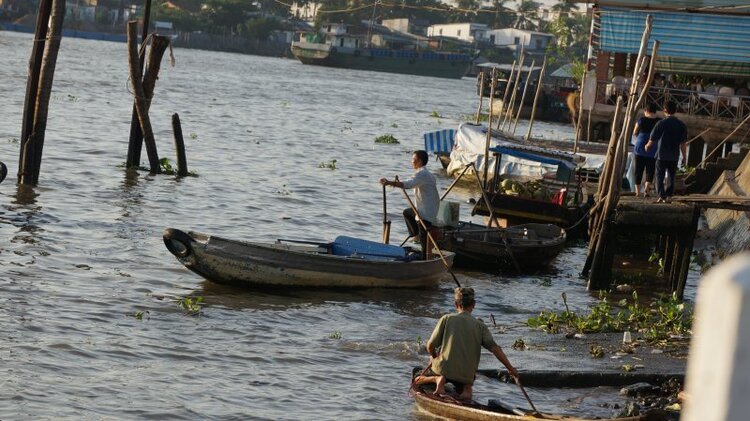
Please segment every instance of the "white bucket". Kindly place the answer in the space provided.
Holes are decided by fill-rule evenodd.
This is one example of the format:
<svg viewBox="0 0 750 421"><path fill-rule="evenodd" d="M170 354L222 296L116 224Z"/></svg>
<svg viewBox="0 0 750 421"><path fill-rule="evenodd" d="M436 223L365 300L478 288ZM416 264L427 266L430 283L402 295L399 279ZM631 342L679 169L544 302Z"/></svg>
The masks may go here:
<svg viewBox="0 0 750 421"><path fill-rule="evenodd" d="M457 227L459 222L459 212L460 204L457 202L441 201L439 205L437 220L439 226L444 226Z"/></svg>

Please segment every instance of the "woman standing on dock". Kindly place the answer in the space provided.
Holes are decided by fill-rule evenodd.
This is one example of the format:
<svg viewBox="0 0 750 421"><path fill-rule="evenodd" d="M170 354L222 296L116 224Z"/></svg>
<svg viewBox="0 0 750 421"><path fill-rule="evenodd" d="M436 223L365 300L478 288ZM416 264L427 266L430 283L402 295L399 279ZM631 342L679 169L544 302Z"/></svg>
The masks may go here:
<svg viewBox="0 0 750 421"><path fill-rule="evenodd" d="M646 150L645 146L649 139L651 132L656 124L660 120L656 115L657 107L653 103L647 105L644 110L644 116L639 118L634 129L634 134L636 138L634 150L635 168L635 191L636 197L647 197L650 187L653 182L655 171L655 161L656 148ZM645 183L641 189L641 184L643 177L644 169L646 174Z"/></svg>

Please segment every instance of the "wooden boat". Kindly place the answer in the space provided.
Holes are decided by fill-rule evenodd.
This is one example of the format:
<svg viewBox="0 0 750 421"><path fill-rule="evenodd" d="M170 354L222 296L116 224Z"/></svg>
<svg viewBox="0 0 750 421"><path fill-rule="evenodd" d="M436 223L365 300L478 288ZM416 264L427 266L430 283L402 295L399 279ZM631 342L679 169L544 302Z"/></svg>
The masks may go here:
<svg viewBox="0 0 750 421"><path fill-rule="evenodd" d="M566 240L566 233L564 229L552 224L526 224L504 228L489 228L485 226L468 222L460 222L456 228L448 227L443 228L438 240L439 248L455 252L455 266L474 267L496 269L500 267L515 267L521 269L532 269L548 265L564 248Z"/></svg>
<svg viewBox="0 0 750 421"><path fill-rule="evenodd" d="M513 408L493 399L486 404L482 404L475 401L467 402L460 401L449 395L439 396L434 394L434 384L417 385L412 383L410 391L414 398L418 407L423 411L442 418L466 421L527 421L535 419L541 419L565 421L590 421L586 419L564 415L546 414L535 414L531 411L527 411L517 408ZM649 421L661 419L656 413L646 413L638 416L614 418L607 419L611 421ZM419 375L421 368L414 368L413 376Z"/></svg>
<svg viewBox="0 0 750 421"><path fill-rule="evenodd" d="M169 228L163 232L163 240L168 250L190 270L214 282L241 286L270 287L298 286L303 287L354 287L359 288L380 287L409 288L434 286L442 280L448 269L439 256L428 260L417 260L419 255L406 248L342 236L329 243L323 243L294 240L279 240L270 244L239 241ZM444 251L446 262L451 265L455 254Z"/></svg>

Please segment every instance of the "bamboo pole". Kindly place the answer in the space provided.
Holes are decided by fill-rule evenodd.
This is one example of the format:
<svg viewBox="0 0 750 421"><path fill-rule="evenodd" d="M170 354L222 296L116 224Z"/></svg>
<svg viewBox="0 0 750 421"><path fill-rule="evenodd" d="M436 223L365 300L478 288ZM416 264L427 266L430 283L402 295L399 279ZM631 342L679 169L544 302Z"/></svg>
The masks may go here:
<svg viewBox="0 0 750 421"><path fill-rule="evenodd" d="M33 116L34 120L32 130L24 146L22 154L24 166L19 171L19 183L35 185L38 183L49 108L49 104L58 54L62 36L62 30L65 11L65 0L52 0L49 21L49 27L39 74L39 79Z"/></svg>
<svg viewBox="0 0 750 421"><path fill-rule="evenodd" d="M141 129L143 133L150 165L150 172L154 174L160 173L160 166L158 154L148 112L147 99L144 92L143 85L138 73L139 65L137 43L137 21L130 21L127 25L130 79L135 98L135 103Z"/></svg>
<svg viewBox="0 0 750 421"><path fill-rule="evenodd" d="M39 83L39 78L43 56L45 48L48 27L52 4L52 0L43 0L39 2L34 40L32 46L32 51L29 61L26 91L23 113L21 140L21 146L19 154L18 175L18 181L20 184L25 163L24 153L33 129L37 90Z"/></svg>
<svg viewBox="0 0 750 421"><path fill-rule="evenodd" d="M583 106L583 97L584 89L588 72L588 63L585 69L582 78L579 99L578 114L574 123L576 132L573 151L576 153L581 134L582 134L581 126L582 122Z"/></svg>
<svg viewBox="0 0 750 421"><path fill-rule="evenodd" d="M497 129L500 130L501 117L505 111L507 105L508 97L510 90L511 82L515 73L516 64L518 63L514 60L512 64L510 72L507 80L500 111L498 115Z"/></svg>
<svg viewBox="0 0 750 421"><path fill-rule="evenodd" d="M172 117L172 122L176 154L177 166L178 169L177 174L178 177L184 177L188 175L188 169L182 130L179 116L176 112Z"/></svg>
<svg viewBox="0 0 750 421"><path fill-rule="evenodd" d="M504 129L507 121L512 117L515 104L515 100L517 93L517 89L520 82L520 77L523 70L523 65L525 61L525 53L523 45L522 48L518 69L516 74L516 78L513 84L511 95L508 106L506 109L502 124L501 125L501 129Z"/></svg>
<svg viewBox="0 0 750 421"><path fill-rule="evenodd" d="M510 134L514 137L517 126L518 121L523 108L528 87L530 82L533 69L535 64L535 60L532 60L532 62L524 84L524 88L522 94L519 106L513 124L513 128Z"/></svg>
<svg viewBox="0 0 750 421"><path fill-rule="evenodd" d="M476 114L475 124L479 124L481 113L483 101L484 85L484 71L481 71L479 75L478 74L479 88L479 102ZM490 112L491 114L491 109Z"/></svg>
<svg viewBox="0 0 750 421"><path fill-rule="evenodd" d="M444 200L445 198L453 188L463 176L466 172L467 170L473 166L473 163L468 163L464 168L460 174L451 184L447 189L445 193L441 196L440 201ZM478 174L476 174L476 167L475 169L475 174L477 177L477 181L478 179Z"/></svg>
<svg viewBox="0 0 750 421"><path fill-rule="evenodd" d="M532 107L531 115L529 121L528 129L525 137L527 141L531 139L531 134L536 112L538 101L541 94L543 82L543 76L544 78L547 62L547 56L545 55L539 77L536 91Z"/></svg>
<svg viewBox="0 0 750 421"><path fill-rule="evenodd" d="M485 189L488 183L488 171L490 158L489 155L489 149L491 141L492 135L491 125L492 123L492 115L491 111L490 111L488 119L487 131L485 144L484 157L484 165L483 178ZM497 83L497 71L493 68L491 75L490 103L490 110L492 109L493 102L496 83Z"/></svg>

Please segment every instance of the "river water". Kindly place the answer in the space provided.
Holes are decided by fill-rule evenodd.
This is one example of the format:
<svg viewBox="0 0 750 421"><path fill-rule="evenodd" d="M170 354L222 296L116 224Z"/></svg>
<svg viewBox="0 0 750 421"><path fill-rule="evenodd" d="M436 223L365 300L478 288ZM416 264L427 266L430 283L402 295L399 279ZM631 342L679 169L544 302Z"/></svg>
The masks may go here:
<svg viewBox="0 0 750 421"><path fill-rule="evenodd" d="M422 148L422 132L454 126L477 108L473 79L450 80L305 66L293 60L193 50L175 50L176 67L164 60L151 111L160 156L172 158L171 113L181 114L190 169L198 175L180 180L167 175L126 177L124 170L132 102L125 44L63 38L56 71L39 186L31 190L14 185L31 35L0 31L0 159L9 165L9 177L0 187L0 374L0 419L38 418L305 419L422 419L407 393L410 369L428 361L418 343L428 337L439 315L453 310L450 277L434 290L303 291L261 292L220 287L186 270L163 246L161 232L168 226L242 239L303 238L329 240L342 233L379 240L382 214L380 176L409 175L410 150ZM577 275L586 251L580 246L567 248L548 271L535 276L493 275L459 271L461 283L476 287L479 301L474 314L486 320L492 313L501 327L495 337L520 369L554 368L560 364L554 354L540 356L509 349L514 339L529 331L521 324L544 307L560 310L560 293L566 290L572 309L581 309L595 301ZM406 232L398 214L406 204L398 190L388 193L394 239L403 239ZM535 123L536 137L571 138L571 128L562 125ZM203 296L206 304L199 318L186 314L176 302L186 296ZM390 133L402 142L397 145L374 144L374 137ZM442 189L451 183L436 163L429 163ZM541 409L554 410L553 401L530 389ZM521 405L524 399L515 391L506 401ZM499 366L487 353L481 367ZM319 167L336 159L335 170Z"/></svg>

